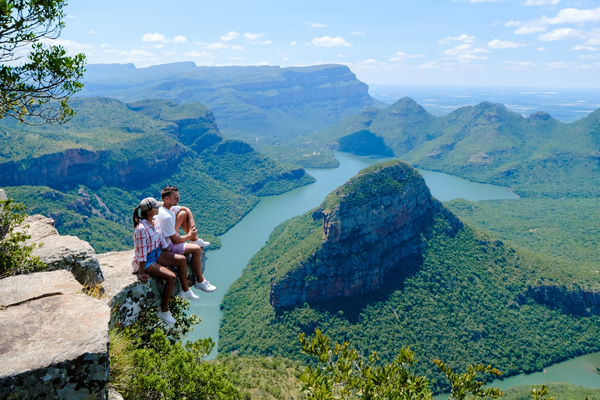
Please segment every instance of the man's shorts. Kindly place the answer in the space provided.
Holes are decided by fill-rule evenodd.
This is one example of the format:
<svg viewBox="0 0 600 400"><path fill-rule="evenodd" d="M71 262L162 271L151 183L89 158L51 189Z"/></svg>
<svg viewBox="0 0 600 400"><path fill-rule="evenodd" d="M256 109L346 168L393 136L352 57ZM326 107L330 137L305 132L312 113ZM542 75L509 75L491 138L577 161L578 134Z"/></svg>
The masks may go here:
<svg viewBox="0 0 600 400"><path fill-rule="evenodd" d="M186 243L184 242L176 244L175 244L171 242L166 250L168 252L170 252L176 254L184 255L185 247Z"/></svg>

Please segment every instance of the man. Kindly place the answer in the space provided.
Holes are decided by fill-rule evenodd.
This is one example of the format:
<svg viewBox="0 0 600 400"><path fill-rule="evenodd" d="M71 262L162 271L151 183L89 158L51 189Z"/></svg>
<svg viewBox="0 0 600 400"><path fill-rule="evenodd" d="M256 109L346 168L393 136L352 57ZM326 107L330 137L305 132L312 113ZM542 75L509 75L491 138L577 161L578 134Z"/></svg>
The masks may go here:
<svg viewBox="0 0 600 400"><path fill-rule="evenodd" d="M191 265L196 274L196 280L194 287L205 292L213 292L217 288L204 278L201 272L201 257L203 248L211 244L198 238L194 220L192 213L189 208L177 205L180 199L178 188L171 186L167 186L161 192L161 196L164 203L155 219L160 226L162 232L166 240L169 244L167 251L172 253L185 255L192 254ZM182 228L187 234L183 236L179 235L179 228ZM190 243L186 243L189 239Z"/></svg>

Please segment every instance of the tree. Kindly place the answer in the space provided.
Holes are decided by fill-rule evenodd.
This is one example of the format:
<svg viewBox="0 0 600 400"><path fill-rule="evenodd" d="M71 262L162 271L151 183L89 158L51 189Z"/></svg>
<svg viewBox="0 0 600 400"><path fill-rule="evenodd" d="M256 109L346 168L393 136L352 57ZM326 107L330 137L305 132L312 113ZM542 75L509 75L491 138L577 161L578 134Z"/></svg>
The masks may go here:
<svg viewBox="0 0 600 400"><path fill-rule="evenodd" d="M80 90L84 86L79 81L83 75L86 58L84 54L78 54L73 57L66 56L65 47L47 45L46 42L58 38L65 25L63 21L65 17L63 9L67 4L65 0L0 0L0 118L10 116L23 123L35 125L64 123L74 116L74 111L68 106L67 101L70 96ZM28 59L21 63L26 54Z"/></svg>
<svg viewBox="0 0 600 400"><path fill-rule="evenodd" d="M394 361L389 364L381 364L376 353L372 353L368 360L364 360L355 349L350 349L349 343L330 345L329 338L316 329L314 339L308 340L302 332L299 337L304 353L317 357L318 361L322 366L314 368L308 366L300 379L303 385L302 391L306 392L309 400L349 399L360 398L367 400L381 399L385 400L434 399L426 377L415 375L409 371L416 361L413 352L404 346ZM502 396L502 392L496 388L483 389L485 382L476 380L477 374L481 376L487 374L497 377L501 373L490 366L477 365L470 367L462 374L453 373L441 360L434 361L446 375L452 384L452 389L449 399L463 400L469 395L475 398L496 398Z"/></svg>

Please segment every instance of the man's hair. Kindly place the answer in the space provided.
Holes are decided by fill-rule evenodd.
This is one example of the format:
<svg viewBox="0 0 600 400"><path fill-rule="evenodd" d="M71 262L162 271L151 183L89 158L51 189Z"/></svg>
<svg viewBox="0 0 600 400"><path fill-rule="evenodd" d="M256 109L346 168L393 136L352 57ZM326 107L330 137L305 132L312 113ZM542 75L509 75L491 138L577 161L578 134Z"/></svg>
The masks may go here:
<svg viewBox="0 0 600 400"><path fill-rule="evenodd" d="M173 186L168 186L161 190L161 197L163 200L174 192L178 192L178 188Z"/></svg>

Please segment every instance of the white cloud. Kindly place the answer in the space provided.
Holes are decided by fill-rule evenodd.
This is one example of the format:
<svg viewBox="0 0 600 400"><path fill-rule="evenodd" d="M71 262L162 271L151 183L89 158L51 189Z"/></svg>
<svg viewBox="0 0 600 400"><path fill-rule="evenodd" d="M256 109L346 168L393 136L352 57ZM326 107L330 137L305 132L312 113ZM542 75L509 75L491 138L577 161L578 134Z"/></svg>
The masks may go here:
<svg viewBox="0 0 600 400"><path fill-rule="evenodd" d="M166 43L168 42L166 38L162 35L158 33L153 33L155 34L146 33L148 34L143 35L142 40L144 42L161 42Z"/></svg>
<svg viewBox="0 0 600 400"><path fill-rule="evenodd" d="M132 50L128 52L126 51L122 51L117 54L121 56L127 56L123 61L130 62L138 61L147 62L152 62L158 60L157 56L153 53L149 52L145 50Z"/></svg>
<svg viewBox="0 0 600 400"><path fill-rule="evenodd" d="M545 15L538 19L536 19L526 23L522 21L510 21L505 24L506 27L515 26L520 27L513 32L516 34L528 34L542 32L547 30L546 26L560 24L583 24L587 22L596 22L600 21L600 7L593 9L582 9L568 8L560 10L555 17L550 18Z"/></svg>
<svg viewBox="0 0 600 400"><path fill-rule="evenodd" d="M339 54L335 56L337 57L344 58L349 56L343 54Z"/></svg>
<svg viewBox="0 0 600 400"><path fill-rule="evenodd" d="M462 34L462 35L455 37L449 36L445 38L438 41L438 44L443 44L447 43L451 41L462 41L466 43L475 43L476 39L474 36L470 36L466 34Z"/></svg>
<svg viewBox="0 0 600 400"><path fill-rule="evenodd" d="M543 41L554 41L568 39L575 39L580 38L583 36L581 31L570 28L559 28L544 34L539 35L538 38Z"/></svg>
<svg viewBox="0 0 600 400"><path fill-rule="evenodd" d="M261 44L265 45L270 44L274 43L270 40L266 40L268 41L264 41L259 44Z"/></svg>
<svg viewBox="0 0 600 400"><path fill-rule="evenodd" d="M524 46L526 46L525 44L521 44L509 41L502 41L498 39L493 40L487 44L489 48L496 49L509 49L516 48Z"/></svg>
<svg viewBox="0 0 600 400"><path fill-rule="evenodd" d="M231 46L231 49L234 50L242 50L245 48L243 47L238 45L235 45Z"/></svg>
<svg viewBox="0 0 600 400"><path fill-rule="evenodd" d="M184 56L189 57L203 57L214 58L214 55L211 53L204 51L201 52L197 51L190 51L192 52L188 52L184 53Z"/></svg>
<svg viewBox="0 0 600 400"><path fill-rule="evenodd" d="M175 36L173 40L174 43L185 43L187 42L187 38L185 36L181 36L181 35L179 36Z"/></svg>
<svg viewBox="0 0 600 400"><path fill-rule="evenodd" d="M92 34L98 34L99 32L100 31L90 30L89 33Z"/></svg>
<svg viewBox="0 0 600 400"><path fill-rule="evenodd" d="M348 47L352 46L352 44L345 41L345 39L339 36L334 38L328 36L324 36L321 38L316 38L311 41L312 44L316 46L331 47L343 46Z"/></svg>
<svg viewBox="0 0 600 400"><path fill-rule="evenodd" d="M159 49L164 47L164 44L159 44L150 46L148 47L152 48L157 48Z"/></svg>
<svg viewBox="0 0 600 400"><path fill-rule="evenodd" d="M231 46L218 42L216 43L214 43L206 45L205 48L206 49L214 50L221 49L229 48Z"/></svg>
<svg viewBox="0 0 600 400"><path fill-rule="evenodd" d="M110 45L106 43L103 44L102 43L100 47L103 48L107 47Z"/></svg>
<svg viewBox="0 0 600 400"><path fill-rule="evenodd" d="M93 45L75 42L71 40L65 39L45 39L40 42L49 45L59 45L64 47L67 52L67 55L74 55L78 53L84 53L92 51Z"/></svg>
<svg viewBox="0 0 600 400"><path fill-rule="evenodd" d="M435 62L428 62L426 63L421 65L417 68L426 69L438 69L441 67Z"/></svg>
<svg viewBox="0 0 600 400"><path fill-rule="evenodd" d="M480 53L490 53L490 51L484 48L474 48L469 44L465 43L451 48L453 49L448 49L443 52L444 55L455 56L467 54Z"/></svg>
<svg viewBox="0 0 600 400"><path fill-rule="evenodd" d="M375 60L373 59L369 59L364 61L361 63L368 64L377 64L379 63Z"/></svg>
<svg viewBox="0 0 600 400"><path fill-rule="evenodd" d="M518 28L514 32L515 34L520 35L530 34L539 32L543 32L547 30L545 27L533 26L526 26Z"/></svg>
<svg viewBox="0 0 600 400"><path fill-rule="evenodd" d="M558 4L562 0L524 0L526 1L522 4L528 6L535 6L550 5L554 5Z"/></svg>
<svg viewBox="0 0 600 400"><path fill-rule="evenodd" d="M291 61L292 59L285 57L281 59L284 61Z"/></svg>
<svg viewBox="0 0 600 400"><path fill-rule="evenodd" d="M352 30L351 35L358 36L365 36L365 32L357 31L353 31Z"/></svg>
<svg viewBox="0 0 600 400"><path fill-rule="evenodd" d="M305 22L305 24L309 25L314 28L320 28L327 27L327 25L326 24L322 24L314 22L313 23Z"/></svg>
<svg viewBox="0 0 600 400"><path fill-rule="evenodd" d="M542 47L540 47L535 50L540 51L547 51L549 50Z"/></svg>
<svg viewBox="0 0 600 400"><path fill-rule="evenodd" d="M236 60L243 60L246 58L242 57L229 57L229 59Z"/></svg>
<svg viewBox="0 0 600 400"><path fill-rule="evenodd" d="M389 61L402 61L406 58L421 58L425 56L422 54L413 55L407 54L403 52L397 52L394 56L389 59Z"/></svg>
<svg viewBox="0 0 600 400"><path fill-rule="evenodd" d="M70 14L66 16L66 18L70 18L70 19L74 18L78 18L76 16L72 15L71 16Z"/></svg>
<svg viewBox="0 0 600 400"><path fill-rule="evenodd" d="M239 33L234 31L231 31L225 34L226 35L221 36L221 40L226 42L229 41L234 40L240 37L240 35Z"/></svg>
<svg viewBox="0 0 600 400"><path fill-rule="evenodd" d="M588 51L600 51L600 48L594 47L592 46L579 44L574 47L573 50L579 51L583 50Z"/></svg>
<svg viewBox="0 0 600 400"><path fill-rule="evenodd" d="M297 43L294 41L293 41L288 45L291 46L295 46Z"/></svg>
<svg viewBox="0 0 600 400"><path fill-rule="evenodd" d="M117 53L120 51L116 49L107 49L102 51L104 52L102 53Z"/></svg>
<svg viewBox="0 0 600 400"><path fill-rule="evenodd" d="M243 35L248 41L255 42L259 40L264 34L263 33L259 34L253 33L246 33Z"/></svg>
<svg viewBox="0 0 600 400"><path fill-rule="evenodd" d="M563 68L567 68L567 66L565 63L561 62L555 62L551 63L544 64L552 69Z"/></svg>

